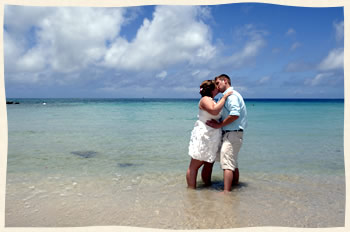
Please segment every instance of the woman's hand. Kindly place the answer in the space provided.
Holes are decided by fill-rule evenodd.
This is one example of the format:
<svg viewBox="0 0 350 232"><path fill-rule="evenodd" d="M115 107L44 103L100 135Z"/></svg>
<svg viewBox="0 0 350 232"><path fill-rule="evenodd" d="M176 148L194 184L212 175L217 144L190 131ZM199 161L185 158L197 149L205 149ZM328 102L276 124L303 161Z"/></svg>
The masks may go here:
<svg viewBox="0 0 350 232"><path fill-rule="evenodd" d="M227 98L227 97L231 95L233 92L232 90L229 91L223 96L226 100Z"/></svg>

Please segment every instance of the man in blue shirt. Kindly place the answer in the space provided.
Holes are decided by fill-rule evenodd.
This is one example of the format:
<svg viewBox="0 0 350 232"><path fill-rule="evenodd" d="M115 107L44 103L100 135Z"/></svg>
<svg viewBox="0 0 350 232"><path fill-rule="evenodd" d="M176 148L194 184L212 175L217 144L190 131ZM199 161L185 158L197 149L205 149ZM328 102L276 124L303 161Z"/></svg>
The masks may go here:
<svg viewBox="0 0 350 232"><path fill-rule="evenodd" d="M207 121L207 125L216 128L222 128L223 132L222 145L220 152L220 160L221 166L224 172L224 192L230 192L232 184L237 184L239 180L238 157L238 153L241 147L243 140L243 132L247 126L247 113L245 104L243 99L241 95L231 87L231 82L230 77L225 74L223 74L215 78L215 82L217 87L220 92L224 94L228 91L233 90L233 94L228 97L222 110L221 122L214 121L216 120Z"/></svg>

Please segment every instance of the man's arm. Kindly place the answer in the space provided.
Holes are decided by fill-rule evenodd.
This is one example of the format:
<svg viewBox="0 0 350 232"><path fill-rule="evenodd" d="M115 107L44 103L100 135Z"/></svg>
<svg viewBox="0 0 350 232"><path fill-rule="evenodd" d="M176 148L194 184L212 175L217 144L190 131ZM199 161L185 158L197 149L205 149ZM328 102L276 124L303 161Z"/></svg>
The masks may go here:
<svg viewBox="0 0 350 232"><path fill-rule="evenodd" d="M221 128L233 122L239 118L239 116L235 115L230 115L224 119L221 123L216 121L217 120L211 120L206 122L207 125L214 128Z"/></svg>

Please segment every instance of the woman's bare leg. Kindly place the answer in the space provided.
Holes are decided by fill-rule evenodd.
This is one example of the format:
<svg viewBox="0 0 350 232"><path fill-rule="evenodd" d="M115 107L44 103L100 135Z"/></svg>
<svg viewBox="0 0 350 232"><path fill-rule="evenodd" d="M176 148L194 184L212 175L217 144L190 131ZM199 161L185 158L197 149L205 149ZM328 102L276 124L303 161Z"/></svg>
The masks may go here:
<svg viewBox="0 0 350 232"><path fill-rule="evenodd" d="M195 189L196 187L196 181L197 177L198 169L203 165L204 161L201 161L191 158L191 161L188 169L186 174L186 178L188 186L188 188L192 188Z"/></svg>

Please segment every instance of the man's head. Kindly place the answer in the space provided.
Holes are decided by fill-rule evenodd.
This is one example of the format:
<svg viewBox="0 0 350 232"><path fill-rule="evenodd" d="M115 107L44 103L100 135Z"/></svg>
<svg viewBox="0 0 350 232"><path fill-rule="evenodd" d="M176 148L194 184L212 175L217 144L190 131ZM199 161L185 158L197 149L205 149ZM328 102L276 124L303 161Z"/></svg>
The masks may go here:
<svg viewBox="0 0 350 232"><path fill-rule="evenodd" d="M224 92L230 87L231 87L231 81L229 76L225 74L222 74L216 77L215 78L215 82L216 86L219 91L219 92L223 93Z"/></svg>

